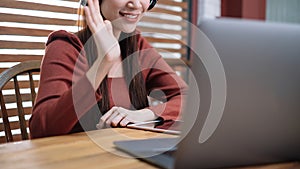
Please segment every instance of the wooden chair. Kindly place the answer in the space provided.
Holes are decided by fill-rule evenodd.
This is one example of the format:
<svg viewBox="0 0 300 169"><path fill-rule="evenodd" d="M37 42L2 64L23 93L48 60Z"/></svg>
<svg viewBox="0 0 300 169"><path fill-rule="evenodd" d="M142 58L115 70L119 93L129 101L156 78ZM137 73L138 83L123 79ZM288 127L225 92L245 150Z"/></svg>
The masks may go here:
<svg viewBox="0 0 300 169"><path fill-rule="evenodd" d="M34 72L40 72L40 67L41 61L37 60L32 61L28 61L22 62L4 71L0 75L0 90L1 108L1 112L0 116L2 119L2 123L0 120L0 132L5 133L5 136L0 136L0 143L6 142L10 142L20 140L24 140L29 139L27 130L28 124L28 119L24 119L26 114L31 114L32 107L28 107L24 108L23 102L27 101L31 101L33 106L36 95L35 89L38 85L38 81L33 80L33 74L38 74ZM17 129L20 129L21 133L19 134L13 134L12 131ZM30 93L19 92L22 89L29 89ZM13 94L9 93L9 94L3 92L8 91L14 89L15 93ZM15 104L17 106L12 108L7 105ZM12 121L9 119L15 118L16 120L18 116L18 121ZM24 78L29 77L29 80Z"/></svg>

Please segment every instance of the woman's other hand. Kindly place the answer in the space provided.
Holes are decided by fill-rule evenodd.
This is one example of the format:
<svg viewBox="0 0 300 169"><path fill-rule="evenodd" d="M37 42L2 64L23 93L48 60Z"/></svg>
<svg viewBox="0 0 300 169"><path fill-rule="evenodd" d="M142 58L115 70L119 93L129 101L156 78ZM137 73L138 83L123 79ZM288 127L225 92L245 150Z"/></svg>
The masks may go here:
<svg viewBox="0 0 300 169"><path fill-rule="evenodd" d="M120 107L112 107L107 113L101 117L97 126L98 129L104 128L121 126L124 127L128 125L126 124L133 123L142 122L147 121L154 120L158 118L158 116L156 115L149 109L134 110L130 110Z"/></svg>

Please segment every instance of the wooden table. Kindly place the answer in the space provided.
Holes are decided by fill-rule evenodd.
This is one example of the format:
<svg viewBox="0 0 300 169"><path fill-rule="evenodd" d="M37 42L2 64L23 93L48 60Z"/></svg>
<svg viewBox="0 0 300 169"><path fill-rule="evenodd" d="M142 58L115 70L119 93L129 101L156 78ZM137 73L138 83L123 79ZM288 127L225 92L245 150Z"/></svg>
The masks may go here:
<svg viewBox="0 0 300 169"><path fill-rule="evenodd" d="M153 169L155 167L146 163L133 158L115 148L112 141L128 139L138 139L158 137L173 137L175 136L145 131L122 128L116 128L112 129L108 129L86 132L88 133L82 133L31 140L5 144L0 144L0 169L17 169L21 168L28 169L82 169L86 168L88 169L117 168L136 169ZM292 163L278 164L243 168L246 169L250 168L261 169L293 169L300 168L300 163Z"/></svg>

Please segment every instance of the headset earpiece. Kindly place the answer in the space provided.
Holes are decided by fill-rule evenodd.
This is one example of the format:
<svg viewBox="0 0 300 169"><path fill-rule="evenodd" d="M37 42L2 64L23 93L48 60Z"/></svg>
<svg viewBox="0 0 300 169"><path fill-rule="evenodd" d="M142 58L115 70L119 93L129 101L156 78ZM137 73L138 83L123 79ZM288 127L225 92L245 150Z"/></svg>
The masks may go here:
<svg viewBox="0 0 300 169"><path fill-rule="evenodd" d="M87 0L81 0L80 4L83 6L83 7L88 5L87 2Z"/></svg>
<svg viewBox="0 0 300 169"><path fill-rule="evenodd" d="M148 10L150 10L154 7L158 0L150 0L150 4L148 8Z"/></svg>

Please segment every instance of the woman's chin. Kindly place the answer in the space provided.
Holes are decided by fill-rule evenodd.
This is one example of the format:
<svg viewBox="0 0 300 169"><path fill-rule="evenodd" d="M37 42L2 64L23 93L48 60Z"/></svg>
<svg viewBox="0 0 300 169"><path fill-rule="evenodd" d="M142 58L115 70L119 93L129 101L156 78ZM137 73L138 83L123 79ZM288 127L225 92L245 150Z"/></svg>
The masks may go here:
<svg viewBox="0 0 300 169"><path fill-rule="evenodd" d="M131 33L135 31L136 27L131 27L133 28L128 28L122 29L122 32L127 33Z"/></svg>
<svg viewBox="0 0 300 169"><path fill-rule="evenodd" d="M135 31L136 29L136 25L125 25L124 24L116 26L118 29L119 30L122 32L127 33L131 33Z"/></svg>

